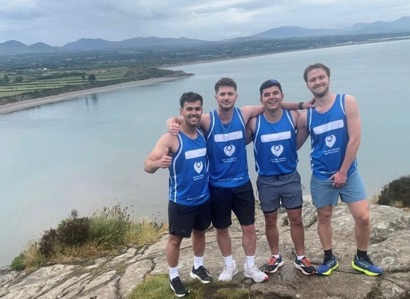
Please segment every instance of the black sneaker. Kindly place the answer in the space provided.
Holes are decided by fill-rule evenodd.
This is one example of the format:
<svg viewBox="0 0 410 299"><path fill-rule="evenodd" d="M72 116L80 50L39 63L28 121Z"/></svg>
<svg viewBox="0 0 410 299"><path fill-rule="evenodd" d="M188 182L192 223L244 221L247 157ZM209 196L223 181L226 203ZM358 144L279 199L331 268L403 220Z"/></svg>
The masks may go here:
<svg viewBox="0 0 410 299"><path fill-rule="evenodd" d="M173 291L177 297L183 297L189 294L189 290L183 285L179 277L175 277L174 279L170 280L170 286Z"/></svg>
<svg viewBox="0 0 410 299"><path fill-rule="evenodd" d="M304 257L300 260L296 259L298 258L296 256L294 262L295 267L301 271L304 275L314 275L316 272L315 268L311 265L309 258L305 257Z"/></svg>
<svg viewBox="0 0 410 299"><path fill-rule="evenodd" d="M284 262L281 256L279 254L279 257L277 258L273 256L270 258L269 259L267 264L266 265L264 270L265 272L270 274L275 273L278 269L284 265Z"/></svg>
<svg viewBox="0 0 410 299"><path fill-rule="evenodd" d="M196 270L193 266L189 276L191 277L191 278L200 280L203 284L207 284L211 282L212 280L212 278L208 270L202 266L201 266L197 269Z"/></svg>

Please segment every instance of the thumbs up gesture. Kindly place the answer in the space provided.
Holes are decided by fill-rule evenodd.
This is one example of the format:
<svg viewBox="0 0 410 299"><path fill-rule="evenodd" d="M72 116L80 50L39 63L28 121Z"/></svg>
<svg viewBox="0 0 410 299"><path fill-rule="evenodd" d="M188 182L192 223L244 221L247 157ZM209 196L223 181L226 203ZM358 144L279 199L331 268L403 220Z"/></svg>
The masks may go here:
<svg viewBox="0 0 410 299"><path fill-rule="evenodd" d="M169 156L169 148L165 148L164 154L163 155L159 162L160 162L160 168L169 168L172 162L172 158L173 157Z"/></svg>
<svg viewBox="0 0 410 299"><path fill-rule="evenodd" d="M176 116L170 126L169 131L172 135L178 135L180 129L180 125L178 121L178 119Z"/></svg>

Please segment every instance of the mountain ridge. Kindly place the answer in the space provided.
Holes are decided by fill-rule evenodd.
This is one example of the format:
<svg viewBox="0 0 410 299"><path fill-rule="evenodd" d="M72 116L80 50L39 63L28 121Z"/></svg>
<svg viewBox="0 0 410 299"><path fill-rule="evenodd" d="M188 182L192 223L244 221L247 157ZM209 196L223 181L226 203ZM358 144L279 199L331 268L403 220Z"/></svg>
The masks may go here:
<svg viewBox="0 0 410 299"><path fill-rule="evenodd" d="M76 41L68 43L62 46L54 46L41 42L30 45L25 44L16 40L10 40L0 44L0 54L6 55L38 53L48 53L70 51L87 51L110 50L116 50L136 48L173 47L186 47L202 45L209 45L228 42L255 39L281 39L307 37L369 34L376 34L410 32L410 16L405 16L391 22L386 22L378 21L371 23L358 23L342 29L334 29L320 28L312 29L296 26L284 26L270 29L250 36L218 41L211 41L181 37L177 38L143 37L138 37L126 39L119 41L111 41L98 38L81 38Z"/></svg>

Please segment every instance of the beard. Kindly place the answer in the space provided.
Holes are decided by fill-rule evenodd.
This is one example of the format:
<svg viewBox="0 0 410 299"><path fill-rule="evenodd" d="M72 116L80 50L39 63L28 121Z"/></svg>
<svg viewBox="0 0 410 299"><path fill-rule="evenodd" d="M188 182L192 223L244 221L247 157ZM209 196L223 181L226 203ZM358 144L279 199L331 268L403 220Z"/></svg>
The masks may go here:
<svg viewBox="0 0 410 299"><path fill-rule="evenodd" d="M328 92L329 90L329 86L324 86L324 89L321 91L311 90L311 91L314 96L319 98L325 96Z"/></svg>

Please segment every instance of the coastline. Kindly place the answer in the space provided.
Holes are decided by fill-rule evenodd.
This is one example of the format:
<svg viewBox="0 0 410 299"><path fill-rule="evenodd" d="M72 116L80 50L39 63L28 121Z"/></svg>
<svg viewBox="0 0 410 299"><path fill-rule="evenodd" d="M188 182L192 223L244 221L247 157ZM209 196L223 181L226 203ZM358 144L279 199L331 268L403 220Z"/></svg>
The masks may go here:
<svg viewBox="0 0 410 299"><path fill-rule="evenodd" d="M0 115L2 115L26 109L46 104L59 102L73 99L91 94L109 92L114 90L126 88L131 87L138 87L160 83L162 83L176 80L185 78L188 76L183 76L181 77L168 77L154 78L124 83L117 84L101 87L91 88L83 90L71 92L45 97L5 104L0 106Z"/></svg>

